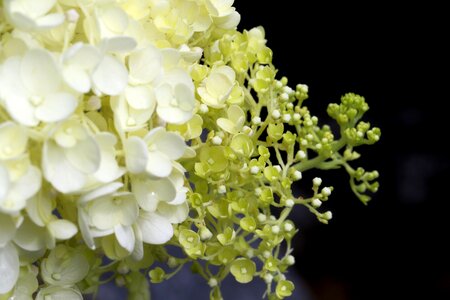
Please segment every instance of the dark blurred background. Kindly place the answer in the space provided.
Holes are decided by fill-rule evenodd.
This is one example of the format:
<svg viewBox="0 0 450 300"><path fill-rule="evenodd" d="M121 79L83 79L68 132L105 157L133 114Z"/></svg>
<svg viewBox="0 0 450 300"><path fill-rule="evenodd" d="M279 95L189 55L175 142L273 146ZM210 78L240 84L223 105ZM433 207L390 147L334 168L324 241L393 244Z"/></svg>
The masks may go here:
<svg viewBox="0 0 450 300"><path fill-rule="evenodd" d="M236 0L235 5L242 17L240 29L248 29L260 25L264 26L268 43L274 53L274 63L280 74L288 76L290 84L303 83L309 85L310 97L305 103L323 122L330 122L325 113L328 102L337 102L342 94L351 91L365 96L371 108L365 119L382 128L382 140L374 146L359 148L364 157L355 163L369 169L379 169L381 188L367 207L360 203L350 190L346 173L342 170L323 173L324 184L336 187L327 205L335 216L329 225L322 225L305 211L299 209L297 216L301 231L296 240L296 271L311 292L310 298L315 300L366 299L450 299L450 265L448 240L449 200L449 152L445 144L448 139L448 91L442 93L448 85L448 68L444 66L444 42L449 36L444 34L444 18L439 7L409 5L397 8L377 2L360 5L348 5L340 1L332 5L321 2L314 5L301 1L256 1Z"/></svg>

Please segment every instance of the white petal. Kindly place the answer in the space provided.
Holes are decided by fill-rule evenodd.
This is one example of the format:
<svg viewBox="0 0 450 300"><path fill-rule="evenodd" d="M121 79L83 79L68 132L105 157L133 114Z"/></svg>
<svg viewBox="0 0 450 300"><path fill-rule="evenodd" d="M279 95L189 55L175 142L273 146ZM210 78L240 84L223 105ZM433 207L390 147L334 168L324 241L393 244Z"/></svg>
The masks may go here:
<svg viewBox="0 0 450 300"><path fill-rule="evenodd" d="M161 54L159 50L152 46L148 46L148 47L142 50L132 53L129 58L130 80L132 84L143 84L151 82L158 76L162 73L162 58Z"/></svg>
<svg viewBox="0 0 450 300"><path fill-rule="evenodd" d="M157 112L159 117L166 122L172 124L183 124L190 120L193 116L193 112L187 112L182 110L175 107L167 106L157 106Z"/></svg>
<svg viewBox="0 0 450 300"><path fill-rule="evenodd" d="M125 94L128 104L135 109L143 109L150 110L153 112L156 105L155 95L151 88L147 86L138 86L134 87L130 86L125 89Z"/></svg>
<svg viewBox="0 0 450 300"><path fill-rule="evenodd" d="M8 112L14 120L26 126L34 126L38 125L39 121L35 114L35 109L33 105L29 102L27 98L23 97L19 93L17 96L13 96L5 99L6 108Z"/></svg>
<svg viewBox="0 0 450 300"><path fill-rule="evenodd" d="M188 216L189 212L189 207L187 203L185 203L178 205L172 205L161 202L158 207L158 214L165 218L166 219L171 223L177 224L182 222L185 221Z"/></svg>
<svg viewBox="0 0 450 300"><path fill-rule="evenodd" d="M80 42L75 44L65 52L63 57L63 61L68 64L85 70L90 70L94 68L99 62L101 58L101 54L97 48L91 45L87 45Z"/></svg>
<svg viewBox="0 0 450 300"><path fill-rule="evenodd" d="M24 153L26 149L28 138L27 133L22 126L20 126L13 122L9 121L0 124L0 144L4 147L0 153L0 158L5 160L13 158Z"/></svg>
<svg viewBox="0 0 450 300"><path fill-rule="evenodd" d="M73 147L65 149L64 151L66 159L72 164L72 166L81 172L87 174L91 174L97 171L99 167L100 163L100 148L92 137L89 137L85 139L80 141Z"/></svg>
<svg viewBox="0 0 450 300"><path fill-rule="evenodd" d="M113 200L111 195L107 197L101 198L93 201L91 206L89 206L88 213L90 217L91 224L97 228L101 230L106 230L114 228L118 224L120 224L120 211L121 207L114 204L114 200Z"/></svg>
<svg viewBox="0 0 450 300"><path fill-rule="evenodd" d="M127 36L114 36L116 37L112 37L102 40L101 45L101 49L105 52L128 52L133 50L137 45L137 43L135 39L131 37Z"/></svg>
<svg viewBox="0 0 450 300"><path fill-rule="evenodd" d="M144 250L142 240L142 233L138 226L135 223L133 226L135 237L135 243L134 247L133 252L131 255L132 258L136 261L141 261L144 255Z"/></svg>
<svg viewBox="0 0 450 300"><path fill-rule="evenodd" d="M65 21L65 17L64 14L56 13L52 14L49 14L36 20L35 21L39 29L50 29L56 27L60 25Z"/></svg>
<svg viewBox="0 0 450 300"><path fill-rule="evenodd" d="M5 247L8 242L15 236L16 231L16 227L14 222L11 216L0 213L0 248L1 248Z"/></svg>
<svg viewBox="0 0 450 300"><path fill-rule="evenodd" d="M145 170L151 175L157 177L157 178L161 178L169 176L172 170L172 165L171 161L166 155L161 152L157 151L153 151L149 153Z"/></svg>
<svg viewBox="0 0 450 300"><path fill-rule="evenodd" d="M25 208L28 215L33 222L40 227L44 227L50 218L51 219L53 207L52 201L54 197L48 189L45 189L40 191L37 195L28 200Z"/></svg>
<svg viewBox="0 0 450 300"><path fill-rule="evenodd" d="M14 241L17 245L25 250L30 251L37 251L42 249L46 247L46 237L47 233L46 228L35 225L30 219L26 218L17 231Z"/></svg>
<svg viewBox="0 0 450 300"><path fill-rule="evenodd" d="M1 165L0 166L0 204L2 201L9 192L10 186L10 181L9 174L7 169Z"/></svg>
<svg viewBox="0 0 450 300"><path fill-rule="evenodd" d="M214 20L215 24L219 27L225 29L231 29L236 28L239 23L241 18L240 14L235 11L230 14L224 17L215 17Z"/></svg>
<svg viewBox="0 0 450 300"><path fill-rule="evenodd" d="M128 74L125 66L116 59L111 56L107 55L103 59L99 64L95 70L92 75L93 82L96 88L103 93L107 95L118 95L124 90L127 85L128 79Z"/></svg>
<svg viewBox="0 0 450 300"><path fill-rule="evenodd" d="M91 88L91 81L89 76L86 71L79 67L72 64L64 68L63 73L64 79L67 84L76 91L82 93L88 93Z"/></svg>
<svg viewBox="0 0 450 300"><path fill-rule="evenodd" d="M45 14L55 5L56 1L57 0L43 0L39 1L27 0L23 0L21 1L6 1L4 2L9 2L11 7L11 10L15 12L18 11L28 15L33 18L36 17L41 16Z"/></svg>
<svg viewBox="0 0 450 300"><path fill-rule="evenodd" d="M108 184L101 187L82 196L79 200L81 203L85 203L93 200L113 193L123 186L123 183L119 182L115 182Z"/></svg>
<svg viewBox="0 0 450 300"><path fill-rule="evenodd" d="M39 292L36 297L36 300L44 300L48 299L55 300L83 300L83 298L81 294L78 290L74 288L70 288L55 286L48 286L50 287L43 288L39 290Z"/></svg>
<svg viewBox="0 0 450 300"><path fill-rule="evenodd" d="M41 105L37 107L35 114L38 119L45 122L55 122L63 120L69 117L75 110L78 105L76 98L72 94L66 93L57 93L46 96Z"/></svg>
<svg viewBox="0 0 450 300"><path fill-rule="evenodd" d="M147 164L148 158L148 150L146 145L144 141L137 137L130 137L125 143L124 147L125 149L125 154L127 169L132 173L140 173L144 172Z"/></svg>
<svg viewBox="0 0 450 300"><path fill-rule="evenodd" d="M87 179L85 175L73 167L71 163L66 158L63 150L52 141L48 141L44 144L43 151L42 166L45 178L59 191L63 193L70 193L78 191L85 186Z"/></svg>
<svg viewBox="0 0 450 300"><path fill-rule="evenodd" d="M50 232L56 239L65 240L72 238L77 232L78 230L75 224L67 220L61 219L50 222L47 226Z"/></svg>
<svg viewBox="0 0 450 300"><path fill-rule="evenodd" d="M24 84L31 94L37 96L45 96L58 90L61 84L61 77L55 62L50 53L46 51L38 49L28 50L22 60L21 69L21 76Z"/></svg>
<svg viewBox="0 0 450 300"><path fill-rule="evenodd" d="M135 237L134 232L131 226L129 226L117 225L114 230L115 230L115 235L119 244L129 252L132 252L134 248L135 244Z"/></svg>
<svg viewBox="0 0 450 300"><path fill-rule="evenodd" d="M0 247L0 294L5 294L11 290L14 286L19 276L19 272L20 268L18 255L16 250L14 246L10 243L4 247Z"/></svg>
<svg viewBox="0 0 450 300"><path fill-rule="evenodd" d="M36 194L39 190L41 186L41 173L39 169L33 166L30 166L25 174L16 181L12 187L6 199L2 205L2 209L6 211L13 212L18 212L26 206L27 200Z"/></svg>
<svg viewBox="0 0 450 300"><path fill-rule="evenodd" d="M106 183L112 182L123 175L125 171L123 168L119 168L117 161L115 157L115 150L114 146L117 142L117 138L113 134L107 133L100 133L95 136L95 139L100 148L101 158L100 165L97 171L93 175L97 180Z"/></svg>
<svg viewBox="0 0 450 300"><path fill-rule="evenodd" d="M225 131L232 134L237 134L238 132L235 125L231 120L224 118L218 118L216 122L219 127Z"/></svg>
<svg viewBox="0 0 450 300"><path fill-rule="evenodd" d="M12 57L5 61L1 69L0 80L0 98L4 98L6 109L14 120L26 126L34 126L39 123L34 114L34 108L28 100L28 95L25 86L23 85L20 73L21 63L21 59L17 57Z"/></svg>
<svg viewBox="0 0 450 300"><path fill-rule="evenodd" d="M181 136L173 132L166 132L160 135L157 140L153 141L159 151L163 153L173 160L179 159L183 154L185 150L186 146L185 142Z"/></svg>
<svg viewBox="0 0 450 300"><path fill-rule="evenodd" d="M139 177L136 176L132 178L132 191L135 196L138 203L141 208L147 211L152 212L156 210L159 200L155 192L151 188L149 184L149 180L143 176Z"/></svg>
<svg viewBox="0 0 450 300"><path fill-rule="evenodd" d="M173 234L173 228L170 222L166 218L162 217L155 213L142 212L140 217L138 221L138 226L142 233L142 239L145 243L152 244L164 244L172 238Z"/></svg>
<svg viewBox="0 0 450 300"><path fill-rule="evenodd" d="M84 241L89 248L93 250L96 248L95 245L94 238L89 228L89 224L88 217L86 213L83 208L79 208L78 211L78 224L80 228L80 231L82 235Z"/></svg>

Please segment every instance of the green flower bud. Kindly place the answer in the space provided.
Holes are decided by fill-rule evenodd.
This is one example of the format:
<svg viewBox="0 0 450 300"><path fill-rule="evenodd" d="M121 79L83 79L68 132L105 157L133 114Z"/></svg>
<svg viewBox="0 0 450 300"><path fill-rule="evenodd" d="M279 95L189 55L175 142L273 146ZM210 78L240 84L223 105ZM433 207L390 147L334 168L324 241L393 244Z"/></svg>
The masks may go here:
<svg viewBox="0 0 450 300"><path fill-rule="evenodd" d="M273 257L269 257L271 258L266 259L264 266L264 270L265 269L271 272L276 272L278 269L279 261Z"/></svg>
<svg viewBox="0 0 450 300"><path fill-rule="evenodd" d="M283 298L291 296L293 291L295 287L293 283L293 282L286 280L280 280L277 285L276 288L276 294L279 298L283 299Z"/></svg>
<svg viewBox="0 0 450 300"><path fill-rule="evenodd" d="M200 236L195 232L191 230L186 229L182 229L179 233L179 237L178 238L180 243L184 248L186 250L191 249L196 247L201 243L200 240Z"/></svg>
<svg viewBox="0 0 450 300"><path fill-rule="evenodd" d="M231 265L230 270L232 274L238 282L243 283L247 283L251 282L256 271L256 266L254 262L253 261L246 258L237 258Z"/></svg>
<svg viewBox="0 0 450 300"><path fill-rule="evenodd" d="M150 271L149 274L150 279L152 283L160 283L165 280L166 273L165 272L162 268L158 267L156 267L156 268Z"/></svg>
<svg viewBox="0 0 450 300"><path fill-rule="evenodd" d="M241 133L234 136L230 144L230 146L236 154L249 158L252 155L254 151L254 147L252 139L247 135Z"/></svg>
<svg viewBox="0 0 450 300"><path fill-rule="evenodd" d="M269 64L272 62L273 54L272 50L270 48L266 47L264 47L264 48L259 51L258 51L257 55L258 61L262 64Z"/></svg>
<svg viewBox="0 0 450 300"><path fill-rule="evenodd" d="M223 245L227 245L232 243L234 241L236 234L236 232L231 227L227 227L224 231L224 232L217 235L217 238L219 242Z"/></svg>
<svg viewBox="0 0 450 300"><path fill-rule="evenodd" d="M267 187L263 188L260 195L260 200L264 205L265 206L271 205L273 203L274 199L273 193L271 188Z"/></svg>
<svg viewBox="0 0 450 300"><path fill-rule="evenodd" d="M268 135L272 140L277 141L281 139L283 137L284 127L283 123L274 124L272 123L270 124L269 125L267 131Z"/></svg>
<svg viewBox="0 0 450 300"><path fill-rule="evenodd" d="M280 177L280 173L278 169L273 166L269 166L264 169L264 175L267 180L272 181L278 180Z"/></svg>
<svg viewBox="0 0 450 300"><path fill-rule="evenodd" d="M240 220L240 224L241 228L245 230L245 231L252 232L256 229L256 222L254 218L252 217L245 217Z"/></svg>

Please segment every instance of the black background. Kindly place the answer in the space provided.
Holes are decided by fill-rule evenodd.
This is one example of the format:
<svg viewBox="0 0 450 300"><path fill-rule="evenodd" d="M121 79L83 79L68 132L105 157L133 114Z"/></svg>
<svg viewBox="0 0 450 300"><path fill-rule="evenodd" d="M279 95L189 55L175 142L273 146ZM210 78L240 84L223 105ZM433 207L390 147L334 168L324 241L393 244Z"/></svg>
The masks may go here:
<svg viewBox="0 0 450 300"><path fill-rule="evenodd" d="M448 112L446 108L449 97L445 89L448 84L448 72L443 44L448 37L444 32L445 18L441 14L443 8L410 4L397 8L378 2L371 3L364 1L364 5L328 4L319 1L314 5L301 1L261 1L235 0L235 6L242 16L240 29L248 29L260 25L264 26L269 45L274 53L274 62L280 74L288 76L290 84L303 83L309 85L310 97L305 103L323 122L330 122L325 113L328 102L339 102L339 97L346 92L355 92L365 96L371 108L365 119L382 128L382 139L377 145L360 149L364 157L355 163L370 169L379 169L381 189L367 207L361 204L351 192L345 171L332 171L322 175L325 184L335 186L335 191L326 207L333 211L334 217L330 225L322 225L300 208L296 213L301 232L296 240L296 270L311 288L316 299L450 299L450 268L448 239L449 201L449 164L447 142L449 133L447 124ZM311 183L304 181L305 188Z"/></svg>

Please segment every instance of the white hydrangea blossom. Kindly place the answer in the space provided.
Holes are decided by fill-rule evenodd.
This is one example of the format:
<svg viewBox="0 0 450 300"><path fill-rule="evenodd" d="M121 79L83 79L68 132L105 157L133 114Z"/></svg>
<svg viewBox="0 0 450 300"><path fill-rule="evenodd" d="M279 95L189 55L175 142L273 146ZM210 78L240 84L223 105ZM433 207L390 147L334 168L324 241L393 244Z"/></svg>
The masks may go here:
<svg viewBox="0 0 450 300"><path fill-rule="evenodd" d="M144 257L144 244L164 244L174 236L173 224L182 223L188 216L187 194L190 189L180 159L196 155L179 133L171 130L169 126L185 126L191 119L198 123L199 116L194 117L200 100L212 107L221 107L232 92L236 76L226 67L214 69L197 92L192 73L200 63L204 50L191 41L199 34L210 34L214 30L226 30L236 27L240 17L232 6L233 1L206 0L134 0L128 1L106 0L1 0L0 9L0 201L0 298L29 299L83 299L77 284L89 275L84 251L96 248L108 252L108 243L112 239L121 259L131 258L139 260ZM61 242L77 240L81 233L84 245Z"/></svg>
<svg viewBox="0 0 450 300"><path fill-rule="evenodd" d="M202 84L197 90L198 94L200 95L202 100L205 104L214 108L221 108L225 106L225 102L229 97L235 84L235 79L236 75L233 69L227 66L221 66L212 70L208 77L204 80Z"/></svg>
<svg viewBox="0 0 450 300"><path fill-rule="evenodd" d="M75 95L65 90L60 70L54 58L48 51L40 49L33 49L26 52L23 57L10 57L2 65L0 76L0 96L3 100L5 108L14 120L26 126L35 126L42 122L55 122L63 120L69 117L75 110L78 104Z"/></svg>
<svg viewBox="0 0 450 300"><path fill-rule="evenodd" d="M14 25L23 30L44 30L59 26L64 22L65 18L64 14L56 12L51 12L58 0L42 0L38 1L32 0L4 0L4 9L6 15Z"/></svg>
<svg viewBox="0 0 450 300"><path fill-rule="evenodd" d="M168 132L162 127L157 127L150 131L143 139L136 136L130 137L125 143L126 161L129 172L136 174L145 173L149 176L155 178L161 178L168 177L171 173L173 169L173 162L183 156L186 148L185 142L181 136L172 132Z"/></svg>

